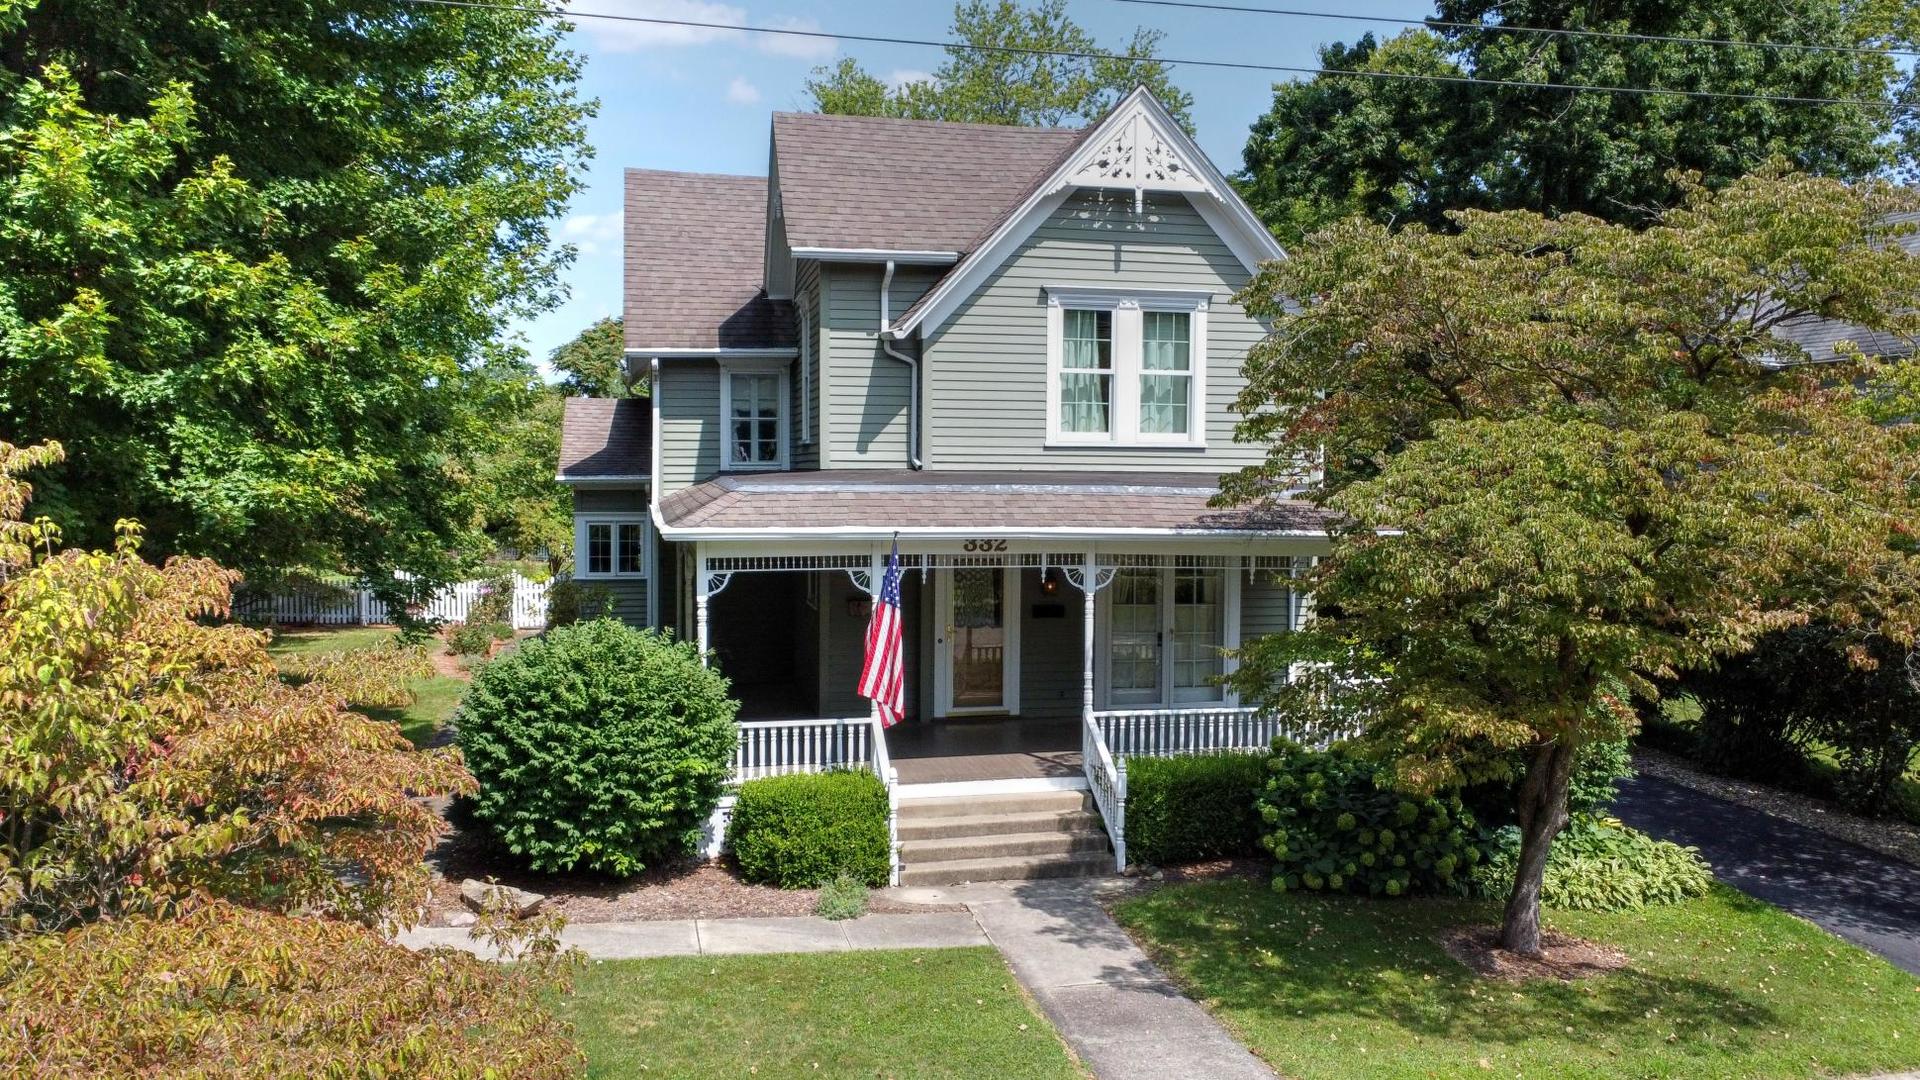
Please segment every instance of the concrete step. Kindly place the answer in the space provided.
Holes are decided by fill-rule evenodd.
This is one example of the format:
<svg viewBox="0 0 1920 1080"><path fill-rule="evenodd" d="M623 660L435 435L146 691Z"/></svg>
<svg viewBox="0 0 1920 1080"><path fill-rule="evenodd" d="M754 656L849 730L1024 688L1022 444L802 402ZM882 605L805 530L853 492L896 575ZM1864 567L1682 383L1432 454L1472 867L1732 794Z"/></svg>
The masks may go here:
<svg viewBox="0 0 1920 1080"><path fill-rule="evenodd" d="M901 840L910 841L1050 832L1102 832L1103 824L1097 812L1083 809L1061 812L1031 812L910 818L904 813L898 827Z"/></svg>
<svg viewBox="0 0 1920 1080"><path fill-rule="evenodd" d="M1091 851L1112 852L1105 832L1075 832L1045 831L1010 835L966 836L902 842L901 863L908 867L925 864L970 860L1011 858L1065 854Z"/></svg>
<svg viewBox="0 0 1920 1080"><path fill-rule="evenodd" d="M978 817L1033 813L1059 813L1095 809L1091 794L1085 791L1061 790L982 795L970 795L915 799L907 798L900 801L900 818L903 822L942 817Z"/></svg>
<svg viewBox="0 0 1920 1080"><path fill-rule="evenodd" d="M902 884L906 886L939 886L981 881L1024 880L1099 876L1114 873L1114 859L1111 851L1090 851L1064 854L1021 857L965 859L906 865L902 871Z"/></svg>

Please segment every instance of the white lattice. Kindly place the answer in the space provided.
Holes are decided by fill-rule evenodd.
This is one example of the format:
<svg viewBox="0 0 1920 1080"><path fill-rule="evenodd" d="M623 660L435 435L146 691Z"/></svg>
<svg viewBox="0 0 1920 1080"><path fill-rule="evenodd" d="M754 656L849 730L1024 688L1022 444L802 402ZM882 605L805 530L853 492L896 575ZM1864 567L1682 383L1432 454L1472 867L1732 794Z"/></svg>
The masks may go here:
<svg viewBox="0 0 1920 1080"><path fill-rule="evenodd" d="M1136 213L1144 208L1144 193L1149 190L1176 191L1211 191L1210 187L1179 148L1179 139L1154 116L1138 106L1130 114L1116 117L1111 134L1084 154L1066 178L1064 184L1097 188L1131 188L1135 194Z"/></svg>

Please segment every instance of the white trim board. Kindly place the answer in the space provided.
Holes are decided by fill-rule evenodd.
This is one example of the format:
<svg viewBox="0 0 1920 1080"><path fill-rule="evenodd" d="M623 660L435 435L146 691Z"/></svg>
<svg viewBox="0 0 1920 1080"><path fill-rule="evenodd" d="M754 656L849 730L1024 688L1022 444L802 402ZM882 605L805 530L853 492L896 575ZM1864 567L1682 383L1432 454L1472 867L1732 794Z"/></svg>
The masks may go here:
<svg viewBox="0 0 1920 1080"><path fill-rule="evenodd" d="M915 800L967 796L1062 791L1089 791L1090 785L1084 776L1070 777L1038 777L967 781L916 783L902 783L898 788L900 801L904 803Z"/></svg>

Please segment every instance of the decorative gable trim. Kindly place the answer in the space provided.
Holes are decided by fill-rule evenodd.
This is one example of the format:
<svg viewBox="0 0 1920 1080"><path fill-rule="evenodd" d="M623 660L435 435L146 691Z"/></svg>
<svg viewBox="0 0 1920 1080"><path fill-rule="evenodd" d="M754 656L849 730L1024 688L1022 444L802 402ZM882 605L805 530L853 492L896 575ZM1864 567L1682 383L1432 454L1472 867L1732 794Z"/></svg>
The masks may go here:
<svg viewBox="0 0 1920 1080"><path fill-rule="evenodd" d="M930 332L942 325L1077 189L1132 190L1135 194L1135 212L1143 211L1146 192L1170 192L1189 196L1191 204L1249 272L1255 271L1261 263L1286 257L1284 250L1226 179L1148 89L1141 85L1091 131L1080 148L1034 189L1027 199L888 331L893 338L904 339L915 331Z"/></svg>

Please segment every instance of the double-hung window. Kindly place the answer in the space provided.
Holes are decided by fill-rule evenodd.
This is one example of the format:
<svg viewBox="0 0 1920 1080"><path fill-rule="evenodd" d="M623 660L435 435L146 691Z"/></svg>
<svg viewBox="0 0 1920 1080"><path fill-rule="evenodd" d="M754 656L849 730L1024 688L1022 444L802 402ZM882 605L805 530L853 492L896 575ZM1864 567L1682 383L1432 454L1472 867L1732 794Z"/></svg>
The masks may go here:
<svg viewBox="0 0 1920 1080"><path fill-rule="evenodd" d="M1066 445L1144 445L1205 446L1204 402L1207 294L1157 291L1088 290L1065 287L1048 291L1048 443Z"/></svg>
<svg viewBox="0 0 1920 1080"><path fill-rule="evenodd" d="M729 361L721 367L721 420L722 468L729 470L781 470L787 466L787 420L790 392L787 365L784 361L774 363Z"/></svg>
<svg viewBox="0 0 1920 1080"><path fill-rule="evenodd" d="M644 576L647 572L648 523L644 517L626 517L607 515L581 515L576 518L576 541L575 574L579 577L615 577Z"/></svg>

